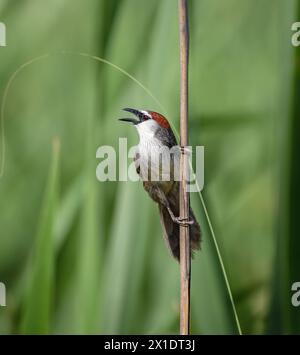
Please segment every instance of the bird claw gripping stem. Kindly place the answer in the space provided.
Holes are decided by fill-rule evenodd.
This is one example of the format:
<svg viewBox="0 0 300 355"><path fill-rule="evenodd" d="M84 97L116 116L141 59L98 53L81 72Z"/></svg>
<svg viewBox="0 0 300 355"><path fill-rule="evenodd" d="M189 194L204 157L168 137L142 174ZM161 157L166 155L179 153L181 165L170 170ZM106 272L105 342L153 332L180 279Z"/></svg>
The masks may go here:
<svg viewBox="0 0 300 355"><path fill-rule="evenodd" d="M194 220L193 219L191 220L187 219L189 218L177 217L175 222L180 225L185 226L189 226L194 224Z"/></svg>
<svg viewBox="0 0 300 355"><path fill-rule="evenodd" d="M184 146L180 146L180 149L181 153L189 156L191 153L191 151L189 147Z"/></svg>

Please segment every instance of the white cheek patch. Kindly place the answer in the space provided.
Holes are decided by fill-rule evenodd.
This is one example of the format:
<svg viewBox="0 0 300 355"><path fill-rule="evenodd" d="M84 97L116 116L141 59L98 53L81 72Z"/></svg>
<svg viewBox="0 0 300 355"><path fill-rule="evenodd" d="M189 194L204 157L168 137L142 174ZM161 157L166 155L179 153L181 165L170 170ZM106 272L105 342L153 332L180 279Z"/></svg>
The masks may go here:
<svg viewBox="0 0 300 355"><path fill-rule="evenodd" d="M154 136L155 133L159 127L157 123L153 119L149 119L137 125L136 126L136 127L141 139L147 139Z"/></svg>

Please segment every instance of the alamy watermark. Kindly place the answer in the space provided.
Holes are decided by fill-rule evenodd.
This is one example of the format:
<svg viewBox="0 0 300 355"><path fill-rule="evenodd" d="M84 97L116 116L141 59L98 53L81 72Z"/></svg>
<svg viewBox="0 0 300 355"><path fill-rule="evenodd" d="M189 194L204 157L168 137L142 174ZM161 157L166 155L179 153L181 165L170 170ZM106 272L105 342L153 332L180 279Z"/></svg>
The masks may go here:
<svg viewBox="0 0 300 355"><path fill-rule="evenodd" d="M291 41L293 46L297 47L300 46L300 22L296 22L292 24L291 30L295 32L292 36Z"/></svg>
<svg viewBox="0 0 300 355"><path fill-rule="evenodd" d="M292 305L295 307L299 307L300 305L300 282L294 282L291 288L292 292L293 292L291 300Z"/></svg>
<svg viewBox="0 0 300 355"><path fill-rule="evenodd" d="M0 282L0 307L5 307L6 305L6 288L4 283Z"/></svg>
<svg viewBox="0 0 300 355"><path fill-rule="evenodd" d="M110 146L101 146L97 149L96 158L101 159L97 167L96 172L97 180L101 182L110 181L139 181L140 179L144 181L158 181L162 182L167 181L181 181L180 164L180 158L182 152L188 156L188 165L186 171L186 175L188 183L187 187L189 192L201 192L204 186L204 146L191 147L191 146L183 148L176 146L170 148L166 146L156 147L151 147L145 152L141 152L137 150L137 146L133 146L128 149L127 138L119 138L118 161L117 160L117 153L114 147ZM192 169L192 161L194 161L195 170Z"/></svg>
<svg viewBox="0 0 300 355"><path fill-rule="evenodd" d="M6 45L6 27L4 23L0 22L0 47L5 47Z"/></svg>

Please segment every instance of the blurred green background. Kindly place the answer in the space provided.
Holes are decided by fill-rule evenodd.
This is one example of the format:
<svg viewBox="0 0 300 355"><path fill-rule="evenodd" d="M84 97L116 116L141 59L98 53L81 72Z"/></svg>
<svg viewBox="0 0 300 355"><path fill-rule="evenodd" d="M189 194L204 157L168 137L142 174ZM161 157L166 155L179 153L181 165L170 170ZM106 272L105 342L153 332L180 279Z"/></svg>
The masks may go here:
<svg viewBox="0 0 300 355"><path fill-rule="evenodd" d="M178 10L176 0L20 0L16 1L0 0L0 20L7 26L7 47L0 48L0 94L2 98L9 79L21 65L41 55L48 55L20 69L9 88L4 113L6 148L4 176L0 179L0 279L7 286L7 307L0 307L0 334L105 333L137 334L177 333L179 325L179 266L169 255L164 243L156 206L144 192L140 182L97 182L95 174L99 161L96 157L97 147L106 144L118 147L118 137L129 137L129 144L134 145L139 140L133 129L118 122L123 107L146 108L164 113L178 130L179 110ZM300 166L299 151L299 81L300 55L291 44L291 24L300 19L299 2L295 0L190 0L190 140L192 145L205 145L205 187L203 194L227 271L242 329L245 334L300 333L300 308L291 307L291 284L300 280L300 246L298 216ZM192 265L192 334L237 334L237 329L221 269L198 193L192 194L192 204L202 226L203 234L202 252L197 253ZM134 82L115 69L93 59L63 52L83 52L102 57L123 68L149 88L167 110L163 111L153 99Z"/></svg>

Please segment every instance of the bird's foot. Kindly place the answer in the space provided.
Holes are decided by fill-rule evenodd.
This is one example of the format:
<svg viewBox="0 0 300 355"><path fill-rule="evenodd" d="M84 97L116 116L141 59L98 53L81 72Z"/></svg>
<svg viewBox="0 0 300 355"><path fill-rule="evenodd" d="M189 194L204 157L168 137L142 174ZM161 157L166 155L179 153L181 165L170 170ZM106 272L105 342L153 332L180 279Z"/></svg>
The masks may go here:
<svg viewBox="0 0 300 355"><path fill-rule="evenodd" d="M182 154L190 155L191 151L188 147L184 146L180 146L180 150Z"/></svg>
<svg viewBox="0 0 300 355"><path fill-rule="evenodd" d="M175 217L174 222L182 226L189 226L194 224L194 220L192 220L194 219L190 220L187 218L179 217Z"/></svg>

